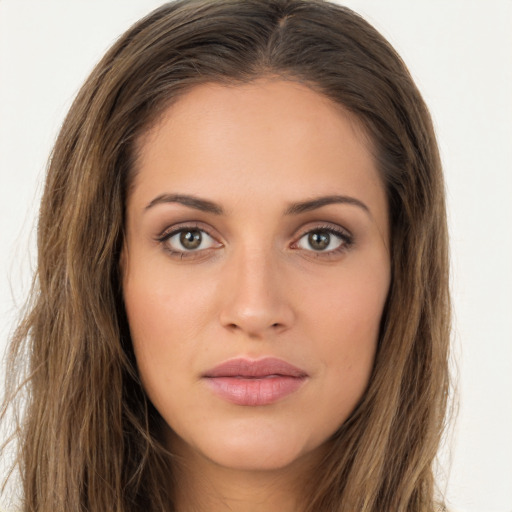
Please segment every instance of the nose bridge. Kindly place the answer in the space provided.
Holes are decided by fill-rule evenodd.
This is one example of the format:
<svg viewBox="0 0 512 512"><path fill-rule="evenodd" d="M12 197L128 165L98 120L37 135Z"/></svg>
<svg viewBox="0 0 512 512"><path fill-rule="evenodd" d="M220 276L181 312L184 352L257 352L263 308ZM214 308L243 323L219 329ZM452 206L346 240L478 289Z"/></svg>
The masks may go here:
<svg viewBox="0 0 512 512"><path fill-rule="evenodd" d="M223 291L225 298L221 315L221 321L224 326L244 331L250 335L259 335L270 329L282 329L288 326L292 321L293 313L283 283L278 256L272 248L267 245L257 244L246 244L235 249L226 268L229 275L225 281L226 287Z"/></svg>

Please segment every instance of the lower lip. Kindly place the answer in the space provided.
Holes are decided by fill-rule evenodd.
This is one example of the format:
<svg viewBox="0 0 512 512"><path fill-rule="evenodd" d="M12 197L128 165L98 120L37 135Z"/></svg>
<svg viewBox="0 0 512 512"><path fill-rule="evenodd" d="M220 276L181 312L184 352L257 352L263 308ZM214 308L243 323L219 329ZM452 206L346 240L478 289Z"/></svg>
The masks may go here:
<svg viewBox="0 0 512 512"><path fill-rule="evenodd" d="M298 390L305 381L305 377L279 376L271 376L259 378L223 377L207 377L206 381L216 395L234 404L248 406L259 406L272 404L282 399Z"/></svg>

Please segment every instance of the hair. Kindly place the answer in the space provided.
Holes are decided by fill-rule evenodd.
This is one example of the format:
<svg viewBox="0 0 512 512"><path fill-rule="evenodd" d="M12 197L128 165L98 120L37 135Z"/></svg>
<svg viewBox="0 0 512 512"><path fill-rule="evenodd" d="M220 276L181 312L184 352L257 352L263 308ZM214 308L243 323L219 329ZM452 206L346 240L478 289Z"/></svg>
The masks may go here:
<svg viewBox="0 0 512 512"><path fill-rule="evenodd" d="M383 316L373 371L366 392L355 410L330 440L331 448L310 482L303 511L342 512L431 512L435 507L433 464L444 427L449 385L448 358L450 319L447 231L442 170L430 115L404 63L386 40L361 17L345 7L321 0L181 0L163 5L130 28L103 57L81 89L64 122L50 158L38 224L38 264L29 305L11 341L8 365L8 383L2 417L11 405L23 409L16 426L24 512L105 511L174 511L168 477L174 465L158 434L161 419L145 395L138 377L123 303L119 259L124 238L125 203L133 178L137 142L173 102L196 85L208 83L243 84L265 76L303 83L355 114L371 142L377 167L386 190L390 215L392 280Z"/></svg>

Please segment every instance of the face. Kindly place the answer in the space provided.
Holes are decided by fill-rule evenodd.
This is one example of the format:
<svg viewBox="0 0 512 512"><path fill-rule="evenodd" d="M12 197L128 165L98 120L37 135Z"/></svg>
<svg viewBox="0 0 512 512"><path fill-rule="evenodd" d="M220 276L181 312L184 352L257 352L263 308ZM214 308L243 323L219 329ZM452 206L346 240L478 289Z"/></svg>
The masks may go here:
<svg viewBox="0 0 512 512"><path fill-rule="evenodd" d="M138 368L146 393L169 427L167 437L171 448L190 457L241 470L273 470L309 461L351 414L367 387L376 349L380 321L390 282L389 239L386 197L366 139L354 118L326 98L299 83L262 79L246 85L228 87L211 83L195 87L169 108L159 123L141 139L133 189L127 203L127 234L122 259L124 297Z"/></svg>

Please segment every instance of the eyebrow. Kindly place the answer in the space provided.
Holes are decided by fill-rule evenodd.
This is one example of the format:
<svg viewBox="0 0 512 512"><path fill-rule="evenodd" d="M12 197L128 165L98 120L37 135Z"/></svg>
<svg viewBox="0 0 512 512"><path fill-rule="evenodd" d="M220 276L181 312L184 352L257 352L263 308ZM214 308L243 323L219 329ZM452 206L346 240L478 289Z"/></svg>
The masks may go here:
<svg viewBox="0 0 512 512"><path fill-rule="evenodd" d="M369 208L360 200L353 197L340 195L332 195L330 196L323 196L310 200L292 203L285 211L285 215L295 215L315 210L328 205L335 204L346 204L358 207L370 214ZM221 206L211 201L190 195L182 194L161 194L155 198L145 207L145 211L159 204L174 203L178 203L191 208L217 215L223 215L224 211Z"/></svg>
<svg viewBox="0 0 512 512"><path fill-rule="evenodd" d="M333 195L329 196L323 196L310 200L291 204L285 212L286 215L294 215L311 211L332 204L346 204L356 206L360 208L369 214L370 211L366 204L359 200L353 197L341 195Z"/></svg>
<svg viewBox="0 0 512 512"><path fill-rule="evenodd" d="M145 211L159 204L172 203L178 203L191 208L218 215L222 215L224 211L221 206L220 206L215 203L208 200L198 198L190 195L178 194L161 194L155 198L145 207Z"/></svg>

